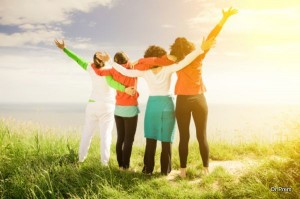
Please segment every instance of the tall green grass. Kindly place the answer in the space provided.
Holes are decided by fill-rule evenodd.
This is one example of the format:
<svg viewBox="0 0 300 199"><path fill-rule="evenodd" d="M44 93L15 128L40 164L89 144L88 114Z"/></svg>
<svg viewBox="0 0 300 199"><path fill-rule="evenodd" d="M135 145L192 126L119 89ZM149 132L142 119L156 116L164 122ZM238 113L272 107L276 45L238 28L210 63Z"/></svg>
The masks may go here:
<svg viewBox="0 0 300 199"><path fill-rule="evenodd" d="M170 180L163 176L159 175L159 158L160 148L157 149L156 162L156 173L152 176L143 175L141 171L143 162L143 147L134 147L131 160L131 166L138 172L126 172L118 170L114 144L111 149L111 158L109 167L105 167L100 164L99 151L99 137L95 135L86 161L81 164L77 164L77 150L80 137L80 132L73 130L58 133L57 130L26 123L18 123L14 121L0 120L0 198L171 198L277 198L300 198L300 139L298 135L300 129L300 125L295 124L294 132L290 132L295 137L288 141L281 141L271 144L264 144L259 142L243 144L232 144L224 142L216 142L210 143L210 161L237 160L251 159L257 162L253 167L247 167L237 175L229 172L224 167L218 167L207 176L203 176L201 172L201 161L197 143L191 143L188 161L188 171L186 179L175 178ZM179 162L177 146L173 146L173 169L179 169ZM270 187L292 187L292 192L272 192Z"/></svg>

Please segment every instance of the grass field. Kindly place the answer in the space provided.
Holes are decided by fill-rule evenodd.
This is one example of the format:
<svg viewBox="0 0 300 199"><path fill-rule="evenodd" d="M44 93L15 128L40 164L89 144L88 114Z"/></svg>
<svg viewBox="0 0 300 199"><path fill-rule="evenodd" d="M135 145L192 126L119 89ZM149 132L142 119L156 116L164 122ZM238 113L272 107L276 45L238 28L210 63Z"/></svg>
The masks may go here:
<svg viewBox="0 0 300 199"><path fill-rule="evenodd" d="M183 180L177 176L175 171L179 169L179 160L177 146L173 145L173 153L172 166L174 170L170 176L162 176L158 173L160 169L159 162L160 147L157 149L155 173L152 177L141 174L144 147L134 147L131 160L131 166L137 172L129 172L119 171L115 155L115 145L111 146L111 158L109 167L101 167L99 155L99 137L95 136L92 142L88 157L85 162L79 165L77 161L77 151L80 133L72 130L59 134L56 129L48 129L27 123L18 123L2 119L0 123L0 198L165 198L278 198L300 198L300 124L295 124L290 133L289 140L282 140L269 144L260 141L234 144L225 142L210 142L210 158L211 166L209 175L202 175L200 157L197 143L191 143L189 150L187 178Z"/></svg>

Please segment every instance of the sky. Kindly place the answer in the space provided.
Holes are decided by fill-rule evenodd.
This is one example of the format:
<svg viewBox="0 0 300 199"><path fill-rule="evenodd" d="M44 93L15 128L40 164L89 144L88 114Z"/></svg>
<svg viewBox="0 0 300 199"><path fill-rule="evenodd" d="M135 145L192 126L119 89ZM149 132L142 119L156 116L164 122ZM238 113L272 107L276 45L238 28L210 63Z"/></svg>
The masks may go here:
<svg viewBox="0 0 300 199"><path fill-rule="evenodd" d="M91 89L91 84L88 74L54 45L53 39L64 39L67 47L86 59L91 61L95 51L106 51L112 55L116 52L121 50L126 52L132 61L141 58L146 48L150 45L158 45L163 47L168 51L176 37L185 37L199 46L202 38L206 36L222 18L222 9L227 9L231 6L239 10L238 14L231 17L226 23L217 39L216 47L209 52L203 63L203 76L207 91L206 96L209 103L228 104L300 104L300 2L296 0L159 0L89 0L82 1L62 0L0 0L0 103L80 103L87 102ZM147 85L141 78L138 88L140 92L140 102L145 103L148 96ZM173 87L177 76L173 75Z"/></svg>

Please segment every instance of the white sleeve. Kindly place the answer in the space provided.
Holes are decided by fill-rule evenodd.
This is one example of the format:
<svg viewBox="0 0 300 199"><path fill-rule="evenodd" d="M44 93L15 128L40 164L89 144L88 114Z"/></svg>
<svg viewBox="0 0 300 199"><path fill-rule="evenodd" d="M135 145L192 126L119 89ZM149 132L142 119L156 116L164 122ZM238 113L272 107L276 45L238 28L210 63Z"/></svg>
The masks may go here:
<svg viewBox="0 0 300 199"><path fill-rule="evenodd" d="M179 71L180 70L188 65L198 57L203 51L199 46L198 48L197 48L189 54L182 60L179 62L175 64L173 64L169 66L165 67L166 68L166 72L172 73L173 72Z"/></svg>
<svg viewBox="0 0 300 199"><path fill-rule="evenodd" d="M120 65L114 62L110 62L110 63L113 67L113 68L119 72L123 75L130 77L141 77L143 76L145 71L135 70L127 69Z"/></svg>

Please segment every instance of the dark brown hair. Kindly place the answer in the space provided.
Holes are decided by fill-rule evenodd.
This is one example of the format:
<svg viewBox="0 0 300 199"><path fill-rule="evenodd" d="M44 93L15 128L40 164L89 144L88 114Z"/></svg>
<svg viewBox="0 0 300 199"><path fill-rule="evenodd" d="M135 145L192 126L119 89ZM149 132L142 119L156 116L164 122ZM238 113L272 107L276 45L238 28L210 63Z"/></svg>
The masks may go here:
<svg viewBox="0 0 300 199"><path fill-rule="evenodd" d="M159 46L153 45L152 45L148 47L144 54L144 58L151 57L162 57L162 56L167 54L166 50Z"/></svg>
<svg viewBox="0 0 300 199"><path fill-rule="evenodd" d="M128 56L122 51L118 52L114 55L114 62L118 63L119 64L126 64L128 61Z"/></svg>
<svg viewBox="0 0 300 199"><path fill-rule="evenodd" d="M93 59L93 60L95 67L99 69L100 68L104 67L105 65L105 64L101 59L97 58L96 54L94 54Z"/></svg>
<svg viewBox="0 0 300 199"><path fill-rule="evenodd" d="M170 50L171 48L170 55L176 56L178 62L185 58L185 56L192 52L195 48L194 44L186 39L185 37L180 37L176 38L175 42L171 45Z"/></svg>

